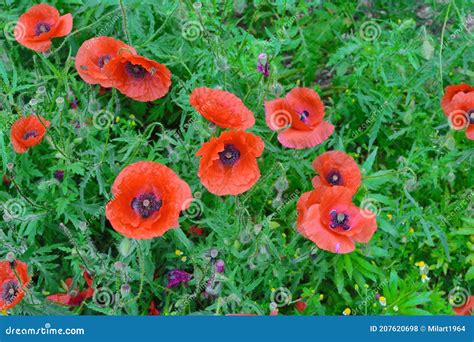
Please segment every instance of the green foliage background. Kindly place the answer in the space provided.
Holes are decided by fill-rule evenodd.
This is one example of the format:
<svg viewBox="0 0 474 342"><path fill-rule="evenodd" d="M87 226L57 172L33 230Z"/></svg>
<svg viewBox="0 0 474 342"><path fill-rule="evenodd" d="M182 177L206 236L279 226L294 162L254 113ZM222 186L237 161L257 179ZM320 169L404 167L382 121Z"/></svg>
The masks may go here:
<svg viewBox="0 0 474 342"><path fill-rule="evenodd" d="M268 314L276 292L291 293L291 302L279 307L280 314L340 315L346 307L358 314L452 314L448 293L457 287L471 291L474 275L472 187L473 143L461 132L451 131L439 105L446 84L474 83L474 22L469 21L472 1L205 1L198 3L183 1L126 0L126 19L116 1L50 1L62 13L73 13L74 29L67 39L54 39L52 53L44 55L31 52L7 36L12 24L35 2L2 0L0 4L0 22L6 33L0 39L1 130L0 134L1 172L14 177L14 184L0 186L0 199L4 205L14 200L24 205L20 218L1 221L0 260L10 251L27 264L34 275L27 297L11 312L15 314L146 314L153 299L164 314L224 314L241 312ZM361 245L350 255L335 255L321 250L295 232L296 200L303 192L311 190L312 160L328 149L341 149L354 156L363 171L363 185L355 198L356 205L368 198L378 211L378 230L369 245ZM250 130L265 139L265 151L259 162L263 177L251 191L237 197L218 198L204 190L197 176L198 160L193 153L216 132L189 104L188 95L197 86L219 87L237 94L254 113L258 123ZM168 165L191 186L196 199L195 214L182 216L180 228L168 232L164 237L146 241L127 240L114 231L103 215L114 178L123 167L138 160L152 160ZM97 35L108 35L126 41L126 30L139 54L165 64L171 70L173 83L168 96L153 103L138 103L113 90L100 96L98 87L85 84L76 73L73 58L82 42ZM281 146L264 122L263 101L283 96L295 86L311 87L319 93L326 105L327 117L337 129L323 145L307 150L289 150ZM94 276L94 286L116 296L111 305L98 305L96 297L69 311L44 300L47 293L64 292L61 281L72 275L78 288L85 286L80 267L86 267ZM9 141L9 127L14 120L33 111L52 121L46 140L23 155L14 153ZM215 247L225 263L225 273L215 275L220 285L218 298L206 299L198 293L211 272L206 252ZM166 273L177 267L194 274L189 286L166 290ZM269 56L271 76L267 79L256 71L257 56L264 52ZM113 113L113 124L100 130L93 123L97 113ZM423 261L429 266L429 282L422 283L416 262ZM205 237L192 237L187 229L195 223L206 230ZM292 303L302 297L309 307L300 314ZM55 170L66 171L62 184L53 179ZM119 289L124 282L131 285L131 293L122 296ZM387 306L382 306L373 296L377 293L386 297ZM69 109L73 96L77 97L78 110ZM113 267L118 260L127 265L123 271ZM279 203L277 189L287 183ZM369 23L373 32L363 30ZM31 107L31 98L40 102Z"/></svg>

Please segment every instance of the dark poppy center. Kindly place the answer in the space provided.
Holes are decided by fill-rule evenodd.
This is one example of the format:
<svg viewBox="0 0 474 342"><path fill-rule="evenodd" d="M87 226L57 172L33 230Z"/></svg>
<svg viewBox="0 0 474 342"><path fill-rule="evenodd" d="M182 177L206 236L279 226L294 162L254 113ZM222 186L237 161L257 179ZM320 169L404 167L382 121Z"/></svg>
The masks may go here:
<svg viewBox="0 0 474 342"><path fill-rule="evenodd" d="M336 227L341 227L342 229L346 231L350 229L349 222L349 216L343 212L337 213L335 209L330 212L330 227L334 229L338 228Z"/></svg>
<svg viewBox="0 0 474 342"><path fill-rule="evenodd" d="M2 293L2 298L5 302L9 304L13 302L19 292L19 286L17 281L13 280L10 280L3 284Z"/></svg>
<svg viewBox="0 0 474 342"><path fill-rule="evenodd" d="M306 110L302 111L304 112L299 113L299 117L300 121L305 122L306 122L306 121L309 116L309 112Z"/></svg>
<svg viewBox="0 0 474 342"><path fill-rule="evenodd" d="M41 22L37 24L35 28L35 35L38 36L42 34L50 31L51 29L51 25L47 23L43 22Z"/></svg>
<svg viewBox="0 0 474 342"><path fill-rule="evenodd" d="M147 218L154 214L155 212L159 211L162 205L162 200L153 193L149 192L140 195L132 200L131 205L132 209L143 218Z"/></svg>
<svg viewBox="0 0 474 342"><path fill-rule="evenodd" d="M226 166L231 166L235 164L238 160L240 157L240 151L232 144L225 144L224 149L224 151L218 153L219 155L220 161Z"/></svg>
<svg viewBox="0 0 474 342"><path fill-rule="evenodd" d="M341 185L342 183L342 178L341 174L337 171L333 170L328 173L326 177L327 182L333 185Z"/></svg>
<svg viewBox="0 0 474 342"><path fill-rule="evenodd" d="M34 130L29 130L24 133L23 138L25 140L29 139L30 137L34 137L34 138L38 136L38 132L37 131L33 129Z"/></svg>
<svg viewBox="0 0 474 342"><path fill-rule="evenodd" d="M103 68L105 64L106 64L110 61L111 57L110 53L99 57L97 64L100 67L98 68Z"/></svg>
<svg viewBox="0 0 474 342"><path fill-rule="evenodd" d="M140 65L133 64L130 62L126 62L125 67L126 70L128 74L137 79L141 79L145 77L147 73L147 71L145 68Z"/></svg>
<svg viewBox="0 0 474 342"><path fill-rule="evenodd" d="M474 124L474 108L467 111L467 117L469 121L470 124Z"/></svg>

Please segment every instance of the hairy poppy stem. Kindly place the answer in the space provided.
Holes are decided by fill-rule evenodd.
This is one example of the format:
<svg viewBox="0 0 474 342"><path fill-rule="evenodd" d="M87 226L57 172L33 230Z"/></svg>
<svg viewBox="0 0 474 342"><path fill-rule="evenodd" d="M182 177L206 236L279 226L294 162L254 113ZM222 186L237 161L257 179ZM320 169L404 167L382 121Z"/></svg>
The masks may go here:
<svg viewBox="0 0 474 342"><path fill-rule="evenodd" d="M43 206L39 205L34 202L28 197L23 193L21 189L15 181L13 176L12 178L11 176L11 181L18 192L22 198L23 198L30 204L35 207L45 209L49 211L50 209L50 208Z"/></svg>
<svg viewBox="0 0 474 342"><path fill-rule="evenodd" d="M133 298L125 302L121 302L119 306L123 307L131 303L138 301L141 297L143 290L144 281L145 273L145 269L143 253L142 246L141 246L139 241L135 240L134 241L136 244L139 256L140 274L140 281L139 290L136 296Z"/></svg>
<svg viewBox="0 0 474 342"><path fill-rule="evenodd" d="M128 28L127 18L126 13L125 7L123 3L123 0L119 0L119 3L122 14L123 25L123 29L128 45L132 46L132 44L129 33Z"/></svg>
<svg viewBox="0 0 474 342"><path fill-rule="evenodd" d="M450 1L446 12L442 29L440 41L439 58L439 65L441 89L443 93L444 88L443 83L443 71L442 54L444 46L444 39L447 22L448 21L452 3L452 1Z"/></svg>

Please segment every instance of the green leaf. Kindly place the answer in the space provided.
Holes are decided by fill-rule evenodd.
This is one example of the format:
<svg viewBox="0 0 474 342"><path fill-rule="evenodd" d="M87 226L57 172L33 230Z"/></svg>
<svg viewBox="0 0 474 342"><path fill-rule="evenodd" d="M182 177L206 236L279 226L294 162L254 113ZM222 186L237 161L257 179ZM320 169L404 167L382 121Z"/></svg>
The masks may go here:
<svg viewBox="0 0 474 342"><path fill-rule="evenodd" d="M344 258L345 266L346 271L350 279L352 280L353 267L352 264L351 258L349 254L344 254Z"/></svg>

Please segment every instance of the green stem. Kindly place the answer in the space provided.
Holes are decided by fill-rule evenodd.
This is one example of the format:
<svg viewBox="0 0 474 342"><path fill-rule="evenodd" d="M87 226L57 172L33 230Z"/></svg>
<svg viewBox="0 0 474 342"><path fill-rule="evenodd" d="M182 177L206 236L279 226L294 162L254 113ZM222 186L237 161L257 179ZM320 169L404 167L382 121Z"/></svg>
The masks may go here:
<svg viewBox="0 0 474 342"><path fill-rule="evenodd" d="M444 44L444 39L445 31L452 3L452 1L451 0L448 6L444 20L440 41L439 60L440 81L442 91L444 91L443 82L443 72L442 59L442 55Z"/></svg>
<svg viewBox="0 0 474 342"><path fill-rule="evenodd" d="M130 38L130 35L128 30L128 26L126 12L125 7L123 3L123 0L119 0L119 3L122 14L123 25L123 29L128 45L132 46L132 42Z"/></svg>

